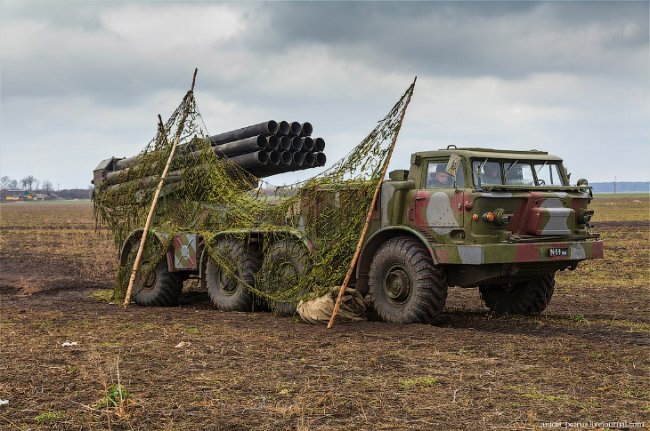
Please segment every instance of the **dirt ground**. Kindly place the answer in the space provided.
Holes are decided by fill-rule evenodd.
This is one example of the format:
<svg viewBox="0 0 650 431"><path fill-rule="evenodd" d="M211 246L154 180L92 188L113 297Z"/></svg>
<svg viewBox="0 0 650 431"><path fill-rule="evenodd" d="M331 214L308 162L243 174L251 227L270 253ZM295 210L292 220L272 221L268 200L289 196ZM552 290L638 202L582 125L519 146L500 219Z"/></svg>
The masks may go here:
<svg viewBox="0 0 650 431"><path fill-rule="evenodd" d="M597 229L606 241L606 259L583 264L576 272L558 274L556 292L548 309L538 317L494 316L483 306L477 291L451 288L443 320L435 326L386 324L378 322L340 323L331 330L267 313L224 313L212 309L205 293L196 290L188 283L178 308L117 307L104 300L113 284L115 253L109 233L95 228L89 202L0 205L0 399L10 403L0 406L0 429L227 430L313 430L564 429L647 429L650 425L650 316L647 309L650 296L650 213L648 196L602 196L594 202ZM110 402L111 385L121 384L127 401ZM67 341L78 345L61 347Z"/></svg>

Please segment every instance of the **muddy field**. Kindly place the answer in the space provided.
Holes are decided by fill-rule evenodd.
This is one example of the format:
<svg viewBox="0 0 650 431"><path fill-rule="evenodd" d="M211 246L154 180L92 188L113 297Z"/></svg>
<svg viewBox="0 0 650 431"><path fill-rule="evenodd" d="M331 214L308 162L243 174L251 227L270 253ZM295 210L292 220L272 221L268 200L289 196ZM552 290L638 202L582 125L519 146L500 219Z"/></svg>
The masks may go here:
<svg viewBox="0 0 650 431"><path fill-rule="evenodd" d="M606 259L587 263L574 272L560 274L551 306L540 317L494 316L482 305L477 290L450 289L445 316L437 326L373 323L337 324L332 331L268 313L224 313L211 309L207 296L188 283L179 307L169 309L129 307L126 311L105 301L114 278L115 252L108 232L95 230L91 205L83 202L0 205L0 399L10 403L0 406L0 429L227 430L266 429L326 430L553 429L576 424L588 429L650 426L649 362L650 318L647 307L650 294L650 213L648 196L602 196L595 201L595 222L606 243ZM63 342L77 342L73 347L62 347Z"/></svg>

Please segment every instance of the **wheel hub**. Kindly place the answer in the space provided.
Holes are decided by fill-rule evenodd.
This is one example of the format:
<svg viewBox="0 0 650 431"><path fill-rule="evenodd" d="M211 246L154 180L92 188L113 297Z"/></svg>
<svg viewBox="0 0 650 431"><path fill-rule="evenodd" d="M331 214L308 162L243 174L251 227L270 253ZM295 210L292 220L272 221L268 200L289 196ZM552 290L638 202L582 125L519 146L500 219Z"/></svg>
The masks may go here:
<svg viewBox="0 0 650 431"><path fill-rule="evenodd" d="M388 299L396 303L404 303L409 297L411 293L411 281L408 274L401 265L393 265L387 272L384 281L384 291Z"/></svg>
<svg viewBox="0 0 650 431"><path fill-rule="evenodd" d="M148 273L145 277L143 285L146 288L150 288L154 286L156 281L156 276L155 272L151 271L153 272Z"/></svg>
<svg viewBox="0 0 650 431"><path fill-rule="evenodd" d="M151 267L150 263L148 261L144 261L141 265L138 276L139 283L143 289L151 289L155 285L156 281L156 273L155 269Z"/></svg>
<svg viewBox="0 0 650 431"><path fill-rule="evenodd" d="M234 274L231 275L226 273L225 271L221 270L219 276L220 283L223 288L223 290L226 295L230 295L234 294L237 289L238 285L238 281Z"/></svg>
<svg viewBox="0 0 650 431"><path fill-rule="evenodd" d="M299 275L297 269L290 263L283 263L280 273L282 274L282 277L286 283L292 284L298 282Z"/></svg>

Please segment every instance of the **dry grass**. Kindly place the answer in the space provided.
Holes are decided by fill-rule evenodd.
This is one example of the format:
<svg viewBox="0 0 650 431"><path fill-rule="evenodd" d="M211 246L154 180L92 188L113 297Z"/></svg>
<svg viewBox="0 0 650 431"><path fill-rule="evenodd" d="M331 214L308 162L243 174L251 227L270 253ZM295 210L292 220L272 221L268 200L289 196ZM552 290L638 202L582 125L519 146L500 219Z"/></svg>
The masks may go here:
<svg viewBox="0 0 650 431"><path fill-rule="evenodd" d="M650 421L648 340L650 324L647 309L649 294L648 196L599 196L595 202L596 222L606 241L606 259L583 264L577 271L559 274L556 294L548 310L539 317L493 316L482 305L475 290L452 289L442 325L391 325L374 322L338 325L330 331L266 313L224 313L213 310L203 294L186 292L178 308L122 308L106 303L104 291L112 286L115 253L108 232L96 231L88 203L1 205L0 348L0 399L9 399L9 406L0 406L0 429L125 429L302 430L542 429L543 422ZM130 395L120 408L106 401L118 384ZM24 287L19 277L39 266L44 271L31 274L31 286ZM62 341L78 341L78 346L61 348ZM174 348L181 341L192 343L183 348Z"/></svg>
<svg viewBox="0 0 650 431"><path fill-rule="evenodd" d="M0 287L20 289L23 295L51 288L56 285L76 286L81 284L88 287L108 286L112 288L117 254L110 232L103 228L96 229L91 204L87 201L69 201L65 202L14 203L0 205L0 258L3 270L0 274Z"/></svg>
<svg viewBox="0 0 650 431"><path fill-rule="evenodd" d="M593 223L606 222L638 221L647 223L650 219L650 203L648 195L640 194L603 194L596 195L589 207L595 211Z"/></svg>

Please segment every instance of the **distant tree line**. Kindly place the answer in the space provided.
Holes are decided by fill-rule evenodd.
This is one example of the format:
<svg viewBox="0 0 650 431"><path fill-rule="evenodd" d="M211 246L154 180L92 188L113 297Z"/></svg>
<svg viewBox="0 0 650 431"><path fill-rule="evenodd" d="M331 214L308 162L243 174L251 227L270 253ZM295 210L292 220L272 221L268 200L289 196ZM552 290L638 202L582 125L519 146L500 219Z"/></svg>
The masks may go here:
<svg viewBox="0 0 650 431"><path fill-rule="evenodd" d="M85 189L62 189L56 192L55 195L63 199L90 199L92 194L92 187Z"/></svg>
<svg viewBox="0 0 650 431"><path fill-rule="evenodd" d="M28 175L19 180L14 179L8 176L4 176L0 177L0 189L4 191L9 190L22 190L28 192L40 193L51 196L57 199L90 199L92 192L92 185L86 189L64 189L55 191L53 183L47 179L39 180L32 175Z"/></svg>
<svg viewBox="0 0 650 431"><path fill-rule="evenodd" d="M13 179L8 176L4 176L0 177L0 189L15 190L35 191L50 192L54 191L54 187L51 181L47 180L47 179L40 181L32 175L28 175L20 180Z"/></svg>

